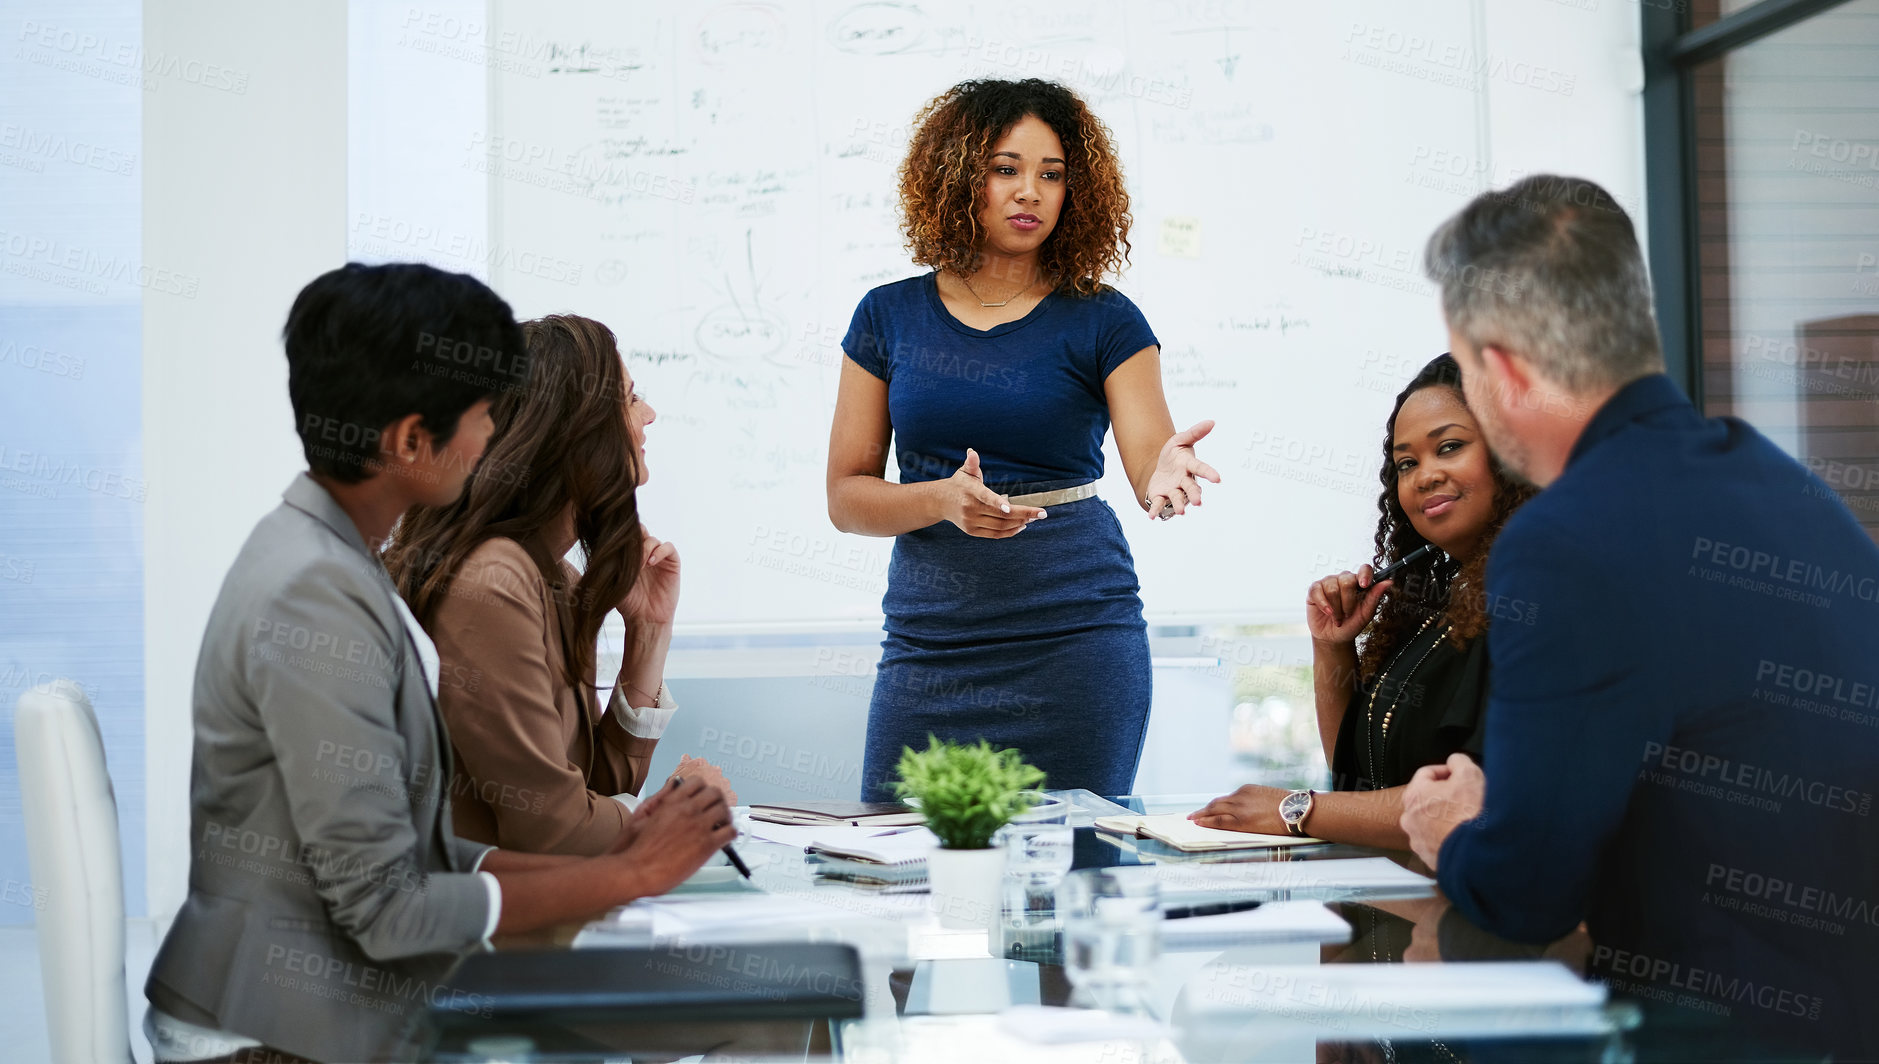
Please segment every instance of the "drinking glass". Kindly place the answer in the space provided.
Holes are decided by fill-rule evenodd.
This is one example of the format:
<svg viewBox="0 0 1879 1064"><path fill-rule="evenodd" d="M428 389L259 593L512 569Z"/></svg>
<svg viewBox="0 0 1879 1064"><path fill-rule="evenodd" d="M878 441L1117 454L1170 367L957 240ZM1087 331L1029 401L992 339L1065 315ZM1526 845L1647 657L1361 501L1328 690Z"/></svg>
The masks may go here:
<svg viewBox="0 0 1879 1064"><path fill-rule="evenodd" d="M1153 867L1123 867L1080 869L1067 874L1057 892L1057 909L1063 924L1064 967L1077 1003L1122 1012L1145 1011L1144 996L1153 963L1159 955L1161 920L1158 884Z"/></svg>
<svg viewBox="0 0 1879 1064"><path fill-rule="evenodd" d="M1022 886L1030 893L1041 893L1047 904L1065 874L1069 871L1073 858L1074 833L1068 822L1070 807L1064 800L1035 792L1026 792L1034 802L1025 812L1017 815L1000 831L1000 842L1008 851L1007 882Z"/></svg>
<svg viewBox="0 0 1879 1064"><path fill-rule="evenodd" d="M1035 791L1027 793L1033 804L999 831L998 840L1008 854L1004 882L1003 917L994 946L1005 957L1026 960L1057 960L1059 923L1054 910L1056 889L1073 862L1074 831L1069 823L1070 803Z"/></svg>

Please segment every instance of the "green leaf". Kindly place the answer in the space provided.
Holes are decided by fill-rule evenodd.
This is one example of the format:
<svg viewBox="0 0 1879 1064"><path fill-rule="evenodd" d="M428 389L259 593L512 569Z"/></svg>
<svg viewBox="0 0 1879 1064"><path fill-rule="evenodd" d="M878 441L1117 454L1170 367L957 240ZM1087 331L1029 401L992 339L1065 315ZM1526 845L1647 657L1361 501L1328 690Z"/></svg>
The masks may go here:
<svg viewBox="0 0 1879 1064"><path fill-rule="evenodd" d="M916 801L928 827L948 849L976 849L988 847L995 832L1031 804L1021 793L1041 787L1046 774L1024 761L1016 749L994 749L985 739L969 746L942 741L929 734L929 748L921 752L905 746L897 767L899 779L893 787L900 797Z"/></svg>

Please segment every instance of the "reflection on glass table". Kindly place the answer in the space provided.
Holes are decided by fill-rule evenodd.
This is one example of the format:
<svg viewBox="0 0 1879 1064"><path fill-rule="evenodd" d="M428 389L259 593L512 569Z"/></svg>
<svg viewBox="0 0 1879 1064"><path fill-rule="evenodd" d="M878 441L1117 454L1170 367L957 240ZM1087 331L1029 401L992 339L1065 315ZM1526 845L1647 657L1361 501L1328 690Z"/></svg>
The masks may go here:
<svg viewBox="0 0 1879 1064"><path fill-rule="evenodd" d="M875 891L819 878L801 846L750 838L737 844L756 871L755 887L734 883L694 887L705 895L722 890L735 909L752 889L792 905L822 906L826 917L797 926L744 924L735 935L852 943L863 955L865 1018L836 1024L830 1032L833 1057L853 1061L1190 1061L1581 1061L1771 1059L1779 1055L1731 1037L1723 1021L1706 1024L1631 1001L1605 998L1603 988L1579 978L1589 946L1583 931L1541 947L1508 942L1475 928L1446 904L1413 856L1340 844L1198 855L1159 851L1148 839L1121 845L1086 825L1095 817L1125 811L1147 814L1191 811L1208 795L1071 800L1062 826L1048 810L1042 825L1071 833L1068 862L1077 869L1113 869L1153 879L1161 906L1195 909L1217 901L1261 906L1203 919L1227 921L1235 933L1224 943L1188 933L1201 919L1161 920L1158 953L1147 954L1126 1011L1065 1008L1077 1003L1053 889L1044 891L1065 865L1063 846L1054 843L1013 854L1005 913L990 933L946 931L926 911L924 895ZM583 930L581 945L632 944L634 934L662 943L656 920L640 928L616 918L612 930ZM676 911L709 898L654 903Z"/></svg>

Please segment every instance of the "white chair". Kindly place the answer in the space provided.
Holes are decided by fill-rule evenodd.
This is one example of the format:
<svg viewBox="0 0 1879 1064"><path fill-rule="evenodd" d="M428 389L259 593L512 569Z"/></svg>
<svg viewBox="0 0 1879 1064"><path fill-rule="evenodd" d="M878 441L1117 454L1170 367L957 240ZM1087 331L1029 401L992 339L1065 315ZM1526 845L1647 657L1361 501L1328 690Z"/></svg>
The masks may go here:
<svg viewBox="0 0 1879 1064"><path fill-rule="evenodd" d="M18 699L14 730L30 868L37 901L44 899L36 921L50 1045L54 1064L94 1064L131 1061L125 974L125 909L114 792L107 772L100 730L90 702L76 683L62 679L29 690Z"/></svg>

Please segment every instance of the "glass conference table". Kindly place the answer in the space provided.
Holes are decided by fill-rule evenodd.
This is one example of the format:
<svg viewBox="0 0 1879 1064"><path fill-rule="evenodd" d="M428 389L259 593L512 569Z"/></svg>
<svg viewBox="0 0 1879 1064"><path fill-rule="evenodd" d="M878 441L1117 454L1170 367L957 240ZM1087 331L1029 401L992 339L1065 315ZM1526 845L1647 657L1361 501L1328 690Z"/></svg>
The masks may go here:
<svg viewBox="0 0 1879 1064"><path fill-rule="evenodd" d="M1559 964L1583 972L1591 944L1582 931L1543 947L1508 942L1471 925L1431 887L1319 887L1308 874L1279 877L1297 884L1237 896L1321 902L1350 925L1348 940L1331 942L1312 937L1200 948L1165 941L1140 1004L1122 1015L1090 1009L1077 1041L1055 1040L1016 1021L1011 1005L1078 1005L1065 973L1054 913L1008 914L990 931L946 931L926 909L926 894L887 894L819 879L801 847L746 836L736 845L753 870L752 884L781 904L806 900L839 911L812 927L756 926L736 941L836 941L854 945L862 957L864 1016L818 1027L798 1051L735 1053L734 1059L828 1059L861 1062L1099 1062L1103 1064L1169 1064L1240 1061L1342 1061L1390 1064L1429 1061L1591 1062L1814 1059L1746 1041L1717 1021L1619 997L1574 1007L1427 1007L1441 976L1501 972L1507 969L1425 970L1407 978L1427 985L1420 999L1395 982L1366 992L1362 979L1399 977L1410 968L1362 971L1331 966L1372 965ZM1144 838L1117 845L1085 825L1075 828L1075 868L1183 861L1180 853ZM1302 862L1358 857L1385 858L1413 871L1426 872L1413 855L1337 844L1208 855L1207 863ZM600 923L497 939L497 949L583 948L650 944ZM1258 1007L1235 1007L1258 998L1272 972L1300 973L1301 966L1322 966L1322 992L1292 990L1293 1000L1323 1005L1325 994L1341 998L1337 1008L1274 1008L1270 993ZM1111 798L1138 813L1191 812L1211 796L1167 795ZM684 1052L599 1053L585 1059L676 1059ZM750 900L749 884L724 882L725 901ZM584 1059L545 1053L516 1059Z"/></svg>

